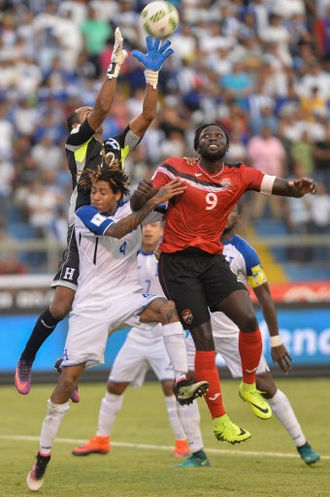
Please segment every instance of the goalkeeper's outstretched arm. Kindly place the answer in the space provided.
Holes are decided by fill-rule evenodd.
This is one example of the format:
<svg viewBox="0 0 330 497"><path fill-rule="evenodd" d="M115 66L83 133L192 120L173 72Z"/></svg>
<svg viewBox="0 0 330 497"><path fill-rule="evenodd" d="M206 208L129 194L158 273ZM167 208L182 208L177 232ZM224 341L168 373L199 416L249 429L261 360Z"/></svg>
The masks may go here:
<svg viewBox="0 0 330 497"><path fill-rule="evenodd" d="M119 74L121 66L127 56L127 52L123 48L123 38L119 28L116 28L115 33L115 40L111 59L111 63L108 68L106 77L100 89L91 112L88 114L87 119L89 126L95 131L100 127L110 110L117 86L117 78Z"/></svg>

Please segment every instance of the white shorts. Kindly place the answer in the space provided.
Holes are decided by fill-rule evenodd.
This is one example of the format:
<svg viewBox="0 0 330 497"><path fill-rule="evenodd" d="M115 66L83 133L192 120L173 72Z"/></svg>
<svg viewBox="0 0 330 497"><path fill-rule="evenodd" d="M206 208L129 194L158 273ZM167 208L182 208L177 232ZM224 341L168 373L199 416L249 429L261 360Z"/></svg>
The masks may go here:
<svg viewBox="0 0 330 497"><path fill-rule="evenodd" d="M220 353L233 378L242 378L242 369L240 356L238 346L238 334L230 336L221 338L217 337L214 337L215 347L217 353ZM186 343L188 363L188 369L193 371L194 369L195 346L190 333L186 339ZM258 375L270 370L264 356L262 354L256 373Z"/></svg>
<svg viewBox="0 0 330 497"><path fill-rule="evenodd" d="M134 328L128 333L127 337L115 360L112 369L109 375L109 380L120 383L129 383L137 387L141 387L144 381L145 376L147 372L151 367L159 381L168 380L174 380L174 371L164 345L162 336L155 338L152 337L152 332L150 332L150 339L148 336L148 329L144 332L146 336L146 340L141 340L141 330ZM138 336L135 332L139 332Z"/></svg>
<svg viewBox="0 0 330 497"><path fill-rule="evenodd" d="M132 293L122 298L112 298L109 305L102 310L91 312L90 308L86 310L80 305L72 310L69 317L69 327L64 350L62 366L65 367L85 363L87 367L95 366L104 362L104 353L109 333L117 329L137 326L141 323L139 316L148 305L156 299L161 297L149 294Z"/></svg>

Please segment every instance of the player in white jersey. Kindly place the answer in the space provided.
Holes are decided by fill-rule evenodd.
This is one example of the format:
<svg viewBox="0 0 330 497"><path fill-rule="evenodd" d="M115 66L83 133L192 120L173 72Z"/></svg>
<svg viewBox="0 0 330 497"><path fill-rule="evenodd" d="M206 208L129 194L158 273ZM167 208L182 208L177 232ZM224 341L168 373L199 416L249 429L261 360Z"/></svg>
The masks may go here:
<svg viewBox="0 0 330 497"><path fill-rule="evenodd" d="M176 457L188 456L189 448L179 414L180 407L173 393L174 381L174 373L164 345L162 327L160 323L155 326L147 324L140 325L131 329L115 360L108 379L107 390L100 407L96 436L89 439L87 443L82 446L74 448L72 454L78 456L85 456L93 453L104 454L108 453L110 449L110 441L109 436L117 416L122 406L125 389L130 385L138 387L142 386L146 374L150 366L161 384L165 398L167 410L171 426L175 436L175 445L173 452ZM155 221L144 226L142 236L142 246L139 252L137 270L138 280L145 293L151 293L155 295L163 295L158 278L157 268L158 264L154 252L157 248L162 236L163 229L161 221Z"/></svg>
<svg viewBox="0 0 330 497"><path fill-rule="evenodd" d="M171 359L175 373L177 398L182 402L189 402L206 391L208 382L193 383L186 381L187 361L183 329L175 309L175 304L160 296L144 293L137 280L137 253L140 248L142 238L140 224L158 205L185 191L185 185L179 180L175 180L162 188L138 211L131 213L129 202L122 202L122 197L128 193L128 177L118 166L109 168L106 163L101 167L88 175L88 187L91 183L91 205L85 205L77 209L75 227L80 263L79 285L69 318L69 326L62 365L62 373L48 403L47 411L42 428L40 440L40 447L35 463L27 476L27 487L33 491L39 490L43 483L43 476L50 458L50 453L57 432L63 418L69 407L69 399L84 369L102 363L104 359L104 352L109 332L122 328L150 322L163 324L163 336L166 349Z"/></svg>
<svg viewBox="0 0 330 497"><path fill-rule="evenodd" d="M280 338L275 307L270 292L266 277L262 267L257 253L245 240L234 233L239 218L236 208L229 215L226 228L222 238L224 248L223 252L232 270L243 283L252 287L261 307L270 335L272 357L286 374L290 371L292 359ZM262 355L256 374L256 383L257 387L267 399L275 415L290 435L294 442L301 457L307 465L317 462L321 457L309 445L297 419L289 400L283 391L277 388L275 384L264 356ZM215 345L215 350L220 353L234 378L242 378L242 369L238 345L238 328L226 315L220 312L215 312L211 316L213 334ZM188 337L186 341L188 356L188 367L193 371L195 350L192 338ZM200 465L191 456L179 466L185 467ZM257 406L251 407L254 412ZM200 436L197 429L196 436Z"/></svg>

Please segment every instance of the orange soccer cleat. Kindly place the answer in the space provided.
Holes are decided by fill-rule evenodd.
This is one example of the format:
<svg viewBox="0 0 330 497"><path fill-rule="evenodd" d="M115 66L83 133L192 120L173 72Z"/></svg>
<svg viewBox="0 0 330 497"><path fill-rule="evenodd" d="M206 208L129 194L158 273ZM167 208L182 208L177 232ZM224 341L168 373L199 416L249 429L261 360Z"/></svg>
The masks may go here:
<svg viewBox="0 0 330 497"><path fill-rule="evenodd" d="M107 454L110 450L110 441L108 436L96 436L90 439L85 445L73 448L72 454L76 456L86 456L93 453L98 454Z"/></svg>
<svg viewBox="0 0 330 497"><path fill-rule="evenodd" d="M188 443L186 439L177 439L175 442L175 446L173 449L174 456L178 458L183 457L187 457L189 454L189 447Z"/></svg>

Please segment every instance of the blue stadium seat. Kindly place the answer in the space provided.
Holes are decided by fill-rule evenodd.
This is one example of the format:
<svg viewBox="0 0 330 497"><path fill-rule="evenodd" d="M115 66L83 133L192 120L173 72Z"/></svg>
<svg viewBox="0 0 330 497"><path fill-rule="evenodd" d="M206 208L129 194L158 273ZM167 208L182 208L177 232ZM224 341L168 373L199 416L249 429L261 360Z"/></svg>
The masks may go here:
<svg viewBox="0 0 330 497"><path fill-rule="evenodd" d="M9 206L6 215L7 223L9 224L18 223L22 222L22 216L20 210L16 207L13 206Z"/></svg>
<svg viewBox="0 0 330 497"><path fill-rule="evenodd" d="M284 269L290 280L295 281L330 280L330 264L326 264L318 266L314 264L307 264L291 263L284 263Z"/></svg>
<svg viewBox="0 0 330 497"><path fill-rule="evenodd" d="M7 225L7 231L10 236L16 239L23 240L28 240L35 239L36 237L36 229L26 223L20 222L14 222Z"/></svg>

